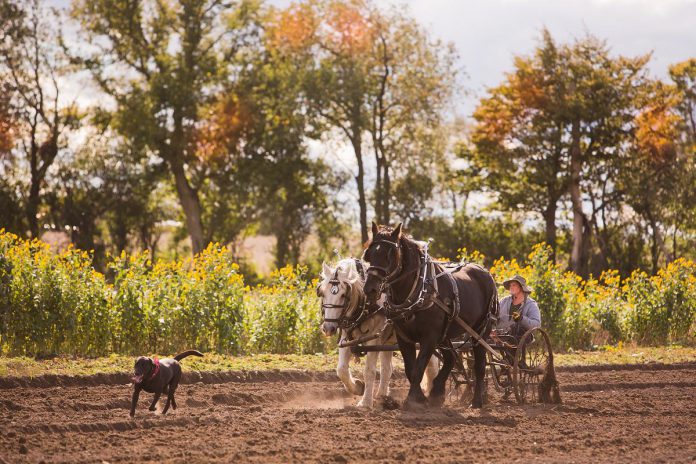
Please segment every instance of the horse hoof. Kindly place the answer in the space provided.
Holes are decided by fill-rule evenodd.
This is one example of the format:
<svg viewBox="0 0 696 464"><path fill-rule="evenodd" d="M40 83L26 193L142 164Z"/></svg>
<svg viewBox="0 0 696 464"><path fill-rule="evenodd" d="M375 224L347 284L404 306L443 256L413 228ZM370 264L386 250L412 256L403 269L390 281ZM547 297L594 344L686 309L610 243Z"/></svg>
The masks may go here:
<svg viewBox="0 0 696 464"><path fill-rule="evenodd" d="M438 408L442 407L445 401L445 396L443 395L439 395L435 396L430 396L428 399L428 405L432 407Z"/></svg>
<svg viewBox="0 0 696 464"><path fill-rule="evenodd" d="M363 381L359 380L355 380L356 390L356 395L361 396L364 394L365 389L365 385Z"/></svg>
<svg viewBox="0 0 696 464"><path fill-rule="evenodd" d="M398 402L390 396L385 396L381 398L381 405L384 410L395 410L399 409L400 406Z"/></svg>
<svg viewBox="0 0 696 464"><path fill-rule="evenodd" d="M409 411L420 412L424 411L428 408L427 407L426 403L414 401L415 400L408 400L408 399L404 402L403 406L403 410L405 411Z"/></svg>

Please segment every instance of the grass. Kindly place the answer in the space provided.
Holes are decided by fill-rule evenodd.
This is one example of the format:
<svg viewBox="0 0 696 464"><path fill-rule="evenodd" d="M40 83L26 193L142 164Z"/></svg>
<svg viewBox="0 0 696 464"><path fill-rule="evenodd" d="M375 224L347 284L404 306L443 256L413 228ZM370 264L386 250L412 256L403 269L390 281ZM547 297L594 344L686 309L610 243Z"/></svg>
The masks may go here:
<svg viewBox="0 0 696 464"><path fill-rule="evenodd" d="M0 357L0 376L11 376L32 377L44 374L77 375L91 375L99 373L115 373L130 372L133 367L135 356L111 355L107 357L93 358L78 358L61 356L45 360L38 360L26 357ZM211 353L206 353L204 358L189 357L181 361L184 370L211 371L268 370L279 369L290 369L324 371L334 369L336 365L336 356L320 354L314 355L279 355L265 354L249 356L234 357ZM166 356L154 355L161 358Z"/></svg>
<svg viewBox="0 0 696 464"><path fill-rule="evenodd" d="M78 375L86 375L130 372L134 362L134 356L112 355L111 356L91 359L87 358L76 358L63 356L45 360L40 360L24 357L0 357L0 376L9 376L32 377L45 374ZM335 369L337 359L336 354L294 355L281 355L263 354L250 356L234 357L211 353L207 353L204 358L190 357L182 361L185 370L212 371L295 369L303 370L326 371ZM555 355L556 366L614 364L638 364L655 362L667 364L696 361L696 347L671 346L667 347L615 347L607 346L594 351L579 351ZM361 370L363 365L357 365L356 369Z"/></svg>
<svg viewBox="0 0 696 464"><path fill-rule="evenodd" d="M620 343L618 347L610 346L601 347L595 351L578 351L554 355L554 359L557 366L615 364L634 364L657 363L670 364L696 361L696 347L675 346L655 347L623 346Z"/></svg>

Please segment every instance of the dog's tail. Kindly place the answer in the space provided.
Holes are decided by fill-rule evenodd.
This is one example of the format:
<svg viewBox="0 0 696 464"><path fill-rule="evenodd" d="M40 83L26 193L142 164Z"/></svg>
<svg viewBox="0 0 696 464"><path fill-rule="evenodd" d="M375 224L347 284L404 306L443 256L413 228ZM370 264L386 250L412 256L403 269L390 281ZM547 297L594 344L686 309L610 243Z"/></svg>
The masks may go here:
<svg viewBox="0 0 696 464"><path fill-rule="evenodd" d="M174 356L175 361L179 361L189 356L193 355L201 357L205 356L204 355L198 351L194 350L190 350L183 352Z"/></svg>

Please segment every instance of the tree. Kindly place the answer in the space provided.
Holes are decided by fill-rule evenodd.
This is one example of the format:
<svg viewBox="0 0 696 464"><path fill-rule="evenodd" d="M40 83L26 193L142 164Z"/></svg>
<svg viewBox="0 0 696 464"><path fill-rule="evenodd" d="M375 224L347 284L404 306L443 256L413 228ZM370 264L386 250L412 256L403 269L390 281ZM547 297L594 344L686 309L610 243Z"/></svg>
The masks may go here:
<svg viewBox="0 0 696 464"><path fill-rule="evenodd" d="M677 105L677 109L683 119L683 125L682 129L685 136L683 143L690 144L692 151L696 145L696 58L692 58L683 62L675 64L669 67L669 74L671 79L676 87L676 91L680 95L680 99Z"/></svg>
<svg viewBox="0 0 696 464"><path fill-rule="evenodd" d="M455 62L457 55L453 45L431 39L416 21L397 10L386 13L373 13L371 17L375 36L370 59L375 62L373 73L376 77L376 84L368 101L368 110L372 116L368 127L375 156L376 173L375 190L375 212L378 221L387 225L391 222L392 178L401 175L404 182L413 177L414 171L429 172L437 171L436 166L444 164L444 130L447 107L457 90Z"/></svg>
<svg viewBox="0 0 696 464"><path fill-rule="evenodd" d="M612 58L606 43L590 36L565 48L568 88L569 92L565 106L566 111L564 119L569 128L569 192L573 215L573 244L570 260L570 268L585 278L588 274L589 240L593 230L598 228L597 216L616 202L620 192L612 188L617 174L616 167L625 150L633 129L641 90L647 85L646 74L649 55L634 58L620 57ZM583 202L589 199L594 207L590 217L583 211ZM600 243L599 249L606 255L606 251ZM599 198L592 197L598 191Z"/></svg>
<svg viewBox="0 0 696 464"><path fill-rule="evenodd" d="M473 148L463 144L459 150L460 156L469 162L481 174L483 182L496 194L499 204L506 210L520 209L539 213L545 221L545 241L552 249L555 260L557 225L557 215L560 199L567 191L569 178L568 173L569 159L565 134L567 130L563 115L563 104L567 90L562 76L564 63L557 45L548 31L544 29L541 43L532 57L516 57L514 62L515 70L508 74L505 82L489 90L489 96L481 100L474 113L476 123L472 135Z"/></svg>
<svg viewBox="0 0 696 464"><path fill-rule="evenodd" d="M218 98L220 103L213 105L211 117L207 120L201 133L202 149L217 168L217 173L210 177L210 187L215 186L214 204L210 204L211 217L218 218L222 230L234 232L224 240L231 240L244 228L249 228L252 224L276 237L276 265L280 267L288 263L295 264L299 262L302 245L314 226L326 216L332 216L329 195L341 182L323 162L308 157L306 142L312 130L315 115L308 110L304 89L308 61L313 60L309 53L291 53L288 48L292 45L283 39L285 34L291 34L284 11L270 9L263 18L265 33L261 39L260 50L245 57L245 64L235 81L228 82L225 90ZM237 205L234 214L223 217L215 212L221 210L220 205Z"/></svg>
<svg viewBox="0 0 696 464"><path fill-rule="evenodd" d="M590 238L606 225L607 210L615 204L621 193L615 189L618 162L625 154L634 126L640 89L645 88L647 55L635 58L611 57L606 43L590 36L559 47L548 32L544 30L541 43L533 57L516 57L514 72L510 73L504 83L490 91L490 96L482 100L474 115L478 123L473 136L476 160L486 172L487 182L510 210L515 206L541 213L546 223L546 240L554 247L558 203L566 194L570 200L573 223L570 268L581 275L587 276L590 251ZM607 247L600 239L599 250L606 261ZM592 212L588 215L583 208L584 203L592 204Z"/></svg>
<svg viewBox="0 0 696 464"><path fill-rule="evenodd" d="M236 60L247 44L254 40L257 28L253 18L258 8L254 1L241 1L232 7L221 0L138 1L118 0L76 0L73 6L73 16L80 21L95 52L81 60L92 72L103 91L115 99L118 107L113 116L113 125L119 133L155 153L167 167L173 179L194 253L201 251L206 246L206 234L198 189L204 181L201 172L206 170L196 155L196 130L200 120L202 106L218 86L235 70Z"/></svg>
<svg viewBox="0 0 696 464"><path fill-rule="evenodd" d="M431 152L438 145L428 144L434 139L425 135L436 132L443 119L443 109L452 94L456 72L453 65L456 56L452 47L430 39L415 21L396 11L385 13L377 9L371 2L360 0L297 3L283 13L279 33L291 53L310 54L314 59L307 62L311 69L307 76L306 91L309 99L311 111L319 115L319 121L324 128L337 130L349 143L355 157L357 172L355 176L360 220L361 240L368 241L367 219L369 195L365 183L367 157L371 149L375 157L376 175L374 194L374 208L379 222L390 222L393 174L407 175L412 165L420 165L422 169L438 155Z"/></svg>
<svg viewBox="0 0 696 464"><path fill-rule="evenodd" d="M3 85L5 92L5 122L9 117L14 123L13 133L18 145L11 151L12 155L25 159L29 170L28 192L25 196L24 212L31 237L38 237L40 233L38 213L42 202L41 192L49 169L54 163L65 141L62 137L68 129L76 127L79 119L75 104L65 104L60 87L60 77L66 73L67 65L59 46L59 33L51 19L57 20L36 0L26 4L9 0L2 0L0 8L3 33L0 45L0 74L6 79ZM4 145L13 144L9 139L4 138ZM7 121L0 127L7 127Z"/></svg>
<svg viewBox="0 0 696 464"><path fill-rule="evenodd" d="M47 195L46 202L51 208L46 218L59 230L66 230L74 245L81 249L94 251L94 266L104 271L106 252L117 254L136 249L148 250L152 259L156 256L158 240L161 234L158 222L177 216L168 210L173 194L164 179L159 165L150 163L141 154L133 153L128 145L111 131L103 134L86 133L85 142L75 147L69 160L62 163L56 171L53 187Z"/></svg>

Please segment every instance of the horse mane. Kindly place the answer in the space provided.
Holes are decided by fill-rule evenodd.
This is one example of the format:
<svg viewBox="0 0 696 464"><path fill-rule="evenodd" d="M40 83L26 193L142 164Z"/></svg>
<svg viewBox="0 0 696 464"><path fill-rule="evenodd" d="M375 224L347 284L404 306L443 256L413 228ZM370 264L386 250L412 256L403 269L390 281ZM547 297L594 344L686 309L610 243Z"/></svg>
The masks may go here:
<svg viewBox="0 0 696 464"><path fill-rule="evenodd" d="M327 274L322 269L320 286L323 289L333 277L337 269L338 270L337 277L343 283L350 282L353 289L353 294L357 291L363 292L364 283L360 278L360 274L353 258L344 258L336 263L335 265L329 264L325 264L330 268L331 272Z"/></svg>
<svg viewBox="0 0 696 464"><path fill-rule="evenodd" d="M405 246L407 248L413 251L422 251L424 247L424 243L416 240L409 234L402 232L401 237L402 242ZM395 229L390 226L379 225L378 235L380 239L391 240L391 235ZM372 242L371 240L368 244L368 247Z"/></svg>

